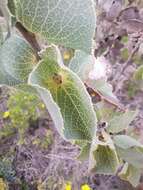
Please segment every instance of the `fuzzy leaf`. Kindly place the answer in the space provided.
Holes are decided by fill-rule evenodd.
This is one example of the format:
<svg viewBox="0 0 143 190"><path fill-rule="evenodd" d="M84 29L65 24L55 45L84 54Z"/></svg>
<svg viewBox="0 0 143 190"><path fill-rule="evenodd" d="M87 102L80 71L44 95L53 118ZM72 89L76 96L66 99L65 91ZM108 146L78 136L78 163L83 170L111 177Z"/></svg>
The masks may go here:
<svg viewBox="0 0 143 190"><path fill-rule="evenodd" d="M33 50L29 44L22 38L16 35L12 36L3 44L0 55L0 62L3 68L10 77L15 79L17 81L21 81L19 82L23 83L27 82L28 76L36 64L36 58Z"/></svg>
<svg viewBox="0 0 143 190"><path fill-rule="evenodd" d="M2 14L4 17L6 21L8 32L10 32L10 30L11 16L9 10L7 6L8 2L8 0L0 0L0 9L2 13Z"/></svg>
<svg viewBox="0 0 143 190"><path fill-rule="evenodd" d="M143 88L143 66L142 65L138 67L134 74L133 78L135 81L137 88L142 90ZM141 61L142 63L142 60Z"/></svg>
<svg viewBox="0 0 143 190"><path fill-rule="evenodd" d="M121 159L129 163L130 165L131 163L134 167L143 169L143 148L141 147L137 147L126 149L127 150L117 147L117 152Z"/></svg>
<svg viewBox="0 0 143 190"><path fill-rule="evenodd" d="M114 142L117 146L121 148L126 149L134 147L142 147L143 145L135 139L129 136L125 135L118 135L114 136Z"/></svg>
<svg viewBox="0 0 143 190"><path fill-rule="evenodd" d="M60 109L56 103L55 103L51 94L50 91L44 88L42 88L38 85L37 84L33 84L32 87L36 87L35 88L43 101L45 104L48 110L49 114L50 114L53 121L57 130L62 137L65 138L64 135L64 123L61 112L60 113Z"/></svg>
<svg viewBox="0 0 143 190"><path fill-rule="evenodd" d="M0 87L4 85L10 86L14 86L20 84L20 81L15 80L15 78L11 77L1 66L1 60L0 62Z"/></svg>
<svg viewBox="0 0 143 190"><path fill-rule="evenodd" d="M91 148L91 152L89 166L90 170L95 171L99 174L115 174L116 171L119 166L119 162L115 148L113 143L110 137L105 133L103 136L104 138L104 142L98 141L100 140L95 140L92 144Z"/></svg>
<svg viewBox="0 0 143 190"><path fill-rule="evenodd" d="M1 86L5 85L10 86L14 86L19 84L22 83L11 76L6 72L1 60L0 58L0 87ZM1 58L1 50L0 52L0 56Z"/></svg>
<svg viewBox="0 0 143 190"><path fill-rule="evenodd" d="M116 147L117 152L120 157L120 158L137 168L143 168L143 145L138 142L134 139L132 139L132 138L125 135L119 135L114 137L114 140Z"/></svg>
<svg viewBox="0 0 143 190"><path fill-rule="evenodd" d="M108 132L114 133L118 133L122 131L128 127L130 123L134 120L138 113L138 111L126 111L126 112L118 116L115 116L109 121L107 131L108 129Z"/></svg>
<svg viewBox="0 0 143 190"><path fill-rule="evenodd" d="M91 145L91 143L85 141L81 141L81 142L77 144L80 146L81 150L79 156L78 154L78 159L81 161L88 160L89 158L90 151Z"/></svg>
<svg viewBox="0 0 143 190"><path fill-rule="evenodd" d="M14 0L8 0L8 7L12 15L15 15L15 4Z"/></svg>
<svg viewBox="0 0 143 190"><path fill-rule="evenodd" d="M89 71L92 69L93 65L93 59L91 55L89 55L82 51L76 51L75 55L72 59L69 65L69 68L79 76L82 80L83 81L85 81L87 78Z"/></svg>
<svg viewBox="0 0 143 190"><path fill-rule="evenodd" d="M29 80L29 84L37 86L42 97L45 103L49 100L45 94L50 92L54 101L56 102L60 109L63 118L64 124L64 134L67 139L90 140L91 140L95 132L96 128L96 118L91 101L90 97L87 92L86 89L80 79L71 71L65 67L62 63L61 57L59 51L56 46L50 46L47 50L42 60L36 68L31 74ZM61 127L58 123L55 122L57 128ZM48 102L46 105L48 110L53 108L48 107Z"/></svg>
<svg viewBox="0 0 143 190"><path fill-rule="evenodd" d="M112 105L105 101L101 101L95 104L94 105L94 109L95 109L98 121L102 122L106 122L108 123L114 116L118 114L115 110L116 109L115 106L110 106Z"/></svg>
<svg viewBox="0 0 143 190"><path fill-rule="evenodd" d="M143 65L141 65L136 71L134 74L134 79L138 81L143 81Z"/></svg>
<svg viewBox="0 0 143 190"><path fill-rule="evenodd" d="M88 86L90 87L97 92L98 92L98 93L102 98L103 99L107 101L120 107L120 106L119 102L117 98L113 93L112 91L113 91L112 85L107 82L107 81L103 79L99 79L95 81L92 81L88 82Z"/></svg>
<svg viewBox="0 0 143 190"><path fill-rule="evenodd" d="M128 181L134 186L136 187L139 183L139 182L141 175L142 171L141 170L134 167L134 166L127 163L126 162L123 168L119 174L118 174L121 179Z"/></svg>
<svg viewBox="0 0 143 190"><path fill-rule="evenodd" d="M32 32L39 34L50 42L55 44L59 44L75 49L80 49L86 52L91 53L92 41L95 30L95 12L92 0L84 0L86 1L80 0L42 0L16 0L17 16L18 19L26 28Z"/></svg>

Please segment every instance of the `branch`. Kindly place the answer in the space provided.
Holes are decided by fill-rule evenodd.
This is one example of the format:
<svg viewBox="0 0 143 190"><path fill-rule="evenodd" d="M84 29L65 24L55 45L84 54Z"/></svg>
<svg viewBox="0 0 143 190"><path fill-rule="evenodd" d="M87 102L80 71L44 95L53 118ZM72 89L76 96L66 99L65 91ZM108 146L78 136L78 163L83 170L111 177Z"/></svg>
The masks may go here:
<svg viewBox="0 0 143 190"><path fill-rule="evenodd" d="M141 42L140 42L131 53L129 57L128 58L128 59L125 63L121 68L119 72L120 73L116 73L118 74L113 78L113 86L115 87L114 90L115 95L118 91L123 82L123 80L121 80L120 76L124 75L124 74L126 70L130 64L130 63L132 60L132 59L138 50L140 46ZM119 85L116 85L117 84Z"/></svg>
<svg viewBox="0 0 143 190"><path fill-rule="evenodd" d="M128 58L128 60L127 60L122 68L120 75L124 74L125 71L128 66L129 66L130 62L138 50L139 48L139 46L137 46L137 48L136 46L134 50L133 50Z"/></svg>
<svg viewBox="0 0 143 190"><path fill-rule="evenodd" d="M19 22L17 22L15 26L21 33L23 36L30 44L34 50L36 54L37 58L38 61L40 58L38 54L38 53L41 49L39 44L38 43L36 39L36 37L34 33L30 32Z"/></svg>

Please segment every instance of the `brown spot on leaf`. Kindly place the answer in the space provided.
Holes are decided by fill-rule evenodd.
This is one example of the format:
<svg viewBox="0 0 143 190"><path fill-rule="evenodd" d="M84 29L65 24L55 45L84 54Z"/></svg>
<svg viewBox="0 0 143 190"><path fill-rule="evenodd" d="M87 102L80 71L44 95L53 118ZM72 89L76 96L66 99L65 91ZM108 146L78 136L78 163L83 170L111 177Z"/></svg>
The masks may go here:
<svg viewBox="0 0 143 190"><path fill-rule="evenodd" d="M53 78L54 82L58 85L62 84L62 76L60 74L54 73Z"/></svg>

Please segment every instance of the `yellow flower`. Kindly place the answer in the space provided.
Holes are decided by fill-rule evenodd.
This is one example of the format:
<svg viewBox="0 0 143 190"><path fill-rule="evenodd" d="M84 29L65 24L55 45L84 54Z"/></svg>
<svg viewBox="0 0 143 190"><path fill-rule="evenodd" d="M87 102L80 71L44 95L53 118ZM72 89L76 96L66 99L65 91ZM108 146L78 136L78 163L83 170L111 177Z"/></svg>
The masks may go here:
<svg viewBox="0 0 143 190"><path fill-rule="evenodd" d="M64 58L64 60L69 60L71 57L70 52L66 51L65 51L63 56Z"/></svg>
<svg viewBox="0 0 143 190"><path fill-rule="evenodd" d="M72 190L72 186L70 182L68 182L65 186L65 190Z"/></svg>
<svg viewBox="0 0 143 190"><path fill-rule="evenodd" d="M9 111L6 111L5 113L4 111L3 118L6 119L10 116L10 112Z"/></svg>
<svg viewBox="0 0 143 190"><path fill-rule="evenodd" d="M24 100L27 100L27 96L24 96Z"/></svg>
<svg viewBox="0 0 143 190"><path fill-rule="evenodd" d="M42 108L43 108L44 110L45 106L42 102L41 107Z"/></svg>
<svg viewBox="0 0 143 190"><path fill-rule="evenodd" d="M0 190L6 190L7 188L7 186L2 178L0 178Z"/></svg>
<svg viewBox="0 0 143 190"><path fill-rule="evenodd" d="M87 184L83 184L85 185L82 185L81 190L91 190L91 189Z"/></svg>

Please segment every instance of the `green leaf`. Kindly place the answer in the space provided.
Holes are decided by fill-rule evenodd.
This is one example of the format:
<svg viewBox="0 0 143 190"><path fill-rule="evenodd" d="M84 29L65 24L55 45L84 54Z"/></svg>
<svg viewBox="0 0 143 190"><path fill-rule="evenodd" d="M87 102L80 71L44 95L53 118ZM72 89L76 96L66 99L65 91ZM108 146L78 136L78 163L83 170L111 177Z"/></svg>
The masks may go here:
<svg viewBox="0 0 143 190"><path fill-rule="evenodd" d="M95 21L95 12L92 0L84 0L86 1L80 0L42 0L43 1L37 0L16 0L16 4L17 18L27 29L34 33L39 34L51 43L64 45L65 47L69 47L75 49L80 49L86 52L90 53L92 46L92 41L95 31L96 22Z"/></svg>
<svg viewBox="0 0 143 190"><path fill-rule="evenodd" d="M125 161L133 165L138 168L143 168L143 147L135 147L131 148L124 150L126 149L122 149L118 147L117 146L117 151L120 157Z"/></svg>
<svg viewBox="0 0 143 190"><path fill-rule="evenodd" d="M8 7L12 15L15 15L15 5L14 0L8 0Z"/></svg>
<svg viewBox="0 0 143 190"><path fill-rule="evenodd" d="M133 78L136 84L136 87L139 89L143 89L143 66L142 65L138 67L133 76Z"/></svg>
<svg viewBox="0 0 143 190"><path fill-rule="evenodd" d="M129 37L127 36L123 36L121 42L124 44L128 43L129 39Z"/></svg>
<svg viewBox="0 0 143 190"><path fill-rule="evenodd" d="M42 98L46 105L48 110L52 109L52 105L48 99L47 94L49 97L51 92L52 97L50 98L53 103L54 100L59 107L63 118L64 126L64 134L67 139L87 140L90 141L95 133L96 127L96 116L94 112L90 97L88 94L84 85L78 77L78 76L71 71L63 65L59 51L55 46L50 46L47 50L43 59L39 64L35 70L31 74L29 80L29 84L34 85L38 90ZM58 122L54 122L57 128L62 128ZM53 116L57 113L53 112ZM61 116L58 117L61 118ZM53 102L52 100L53 97Z"/></svg>
<svg viewBox="0 0 143 190"><path fill-rule="evenodd" d="M123 60L127 60L129 56L129 50L126 48L124 48L121 52L121 57Z"/></svg>
<svg viewBox="0 0 143 190"><path fill-rule="evenodd" d="M114 144L115 142L117 152L121 159L127 162L137 168L143 168L143 145L138 142L134 139L125 135L119 135L114 137Z"/></svg>
<svg viewBox="0 0 143 190"><path fill-rule="evenodd" d="M45 104L52 119L55 126L57 130L61 136L61 137L65 138L64 133L64 123L60 108L58 106L53 99L52 95L51 95L50 91L42 87L42 89L39 85L35 84L33 80L35 73L33 71L32 75L32 79L28 80L32 82L29 83L34 87L35 87L35 88L39 94L41 98Z"/></svg>
<svg viewBox="0 0 143 190"><path fill-rule="evenodd" d="M12 77L1 67L1 62L0 65L0 86L5 86L3 85L10 86L14 86L19 84L21 82L17 80L16 80Z"/></svg>
<svg viewBox="0 0 143 190"><path fill-rule="evenodd" d="M121 179L128 181L134 186L136 187L139 183L142 171L140 171L142 170L134 167L134 166L127 163L126 162L120 173L118 174Z"/></svg>
<svg viewBox="0 0 143 190"><path fill-rule="evenodd" d="M75 55L72 59L69 65L69 68L79 76L82 80L83 81L85 81L86 80L88 76L88 72L92 69L93 65L93 57L82 51L77 50L75 53Z"/></svg>
<svg viewBox="0 0 143 190"><path fill-rule="evenodd" d="M119 106L120 108L120 106L119 102L117 98L113 93L112 91L113 91L112 85L107 82L106 79L99 79L95 81L88 81L88 83L87 83L89 87L90 87L97 92L98 92L98 93L102 98L103 99L104 99L111 103Z"/></svg>
<svg viewBox="0 0 143 190"><path fill-rule="evenodd" d="M106 122L108 123L114 116L118 114L116 111L116 110L115 106L113 106L107 102L105 101L101 101L95 104L94 105L94 109L95 109L98 120L98 121L102 122Z"/></svg>
<svg viewBox="0 0 143 190"><path fill-rule="evenodd" d="M36 64L36 57L33 50L29 44L28 42L27 42L22 38L16 35L15 35L13 36L12 36L3 44L0 55L0 63L3 68L9 76L17 81L19 81L22 83L23 83L27 82L28 76Z"/></svg>
<svg viewBox="0 0 143 190"><path fill-rule="evenodd" d="M141 65L143 60L141 55L140 55L138 51L133 57L132 60L136 65Z"/></svg>
<svg viewBox="0 0 143 190"><path fill-rule="evenodd" d="M0 3L0 9L2 13L2 14L4 17L6 21L8 32L10 32L10 30L11 16L9 10L7 6L8 0L1 0Z"/></svg>
<svg viewBox="0 0 143 190"><path fill-rule="evenodd" d="M34 95L38 97L39 99L40 97L36 89L30 85L26 84L22 84L24 83L20 84L16 84L18 85L14 86L14 89L22 92L26 92Z"/></svg>
<svg viewBox="0 0 143 190"><path fill-rule="evenodd" d="M89 158L90 151L91 145L91 143L85 141L81 141L78 145L80 146L81 150L79 155L78 156L78 160L83 161L90 159Z"/></svg>
<svg viewBox="0 0 143 190"><path fill-rule="evenodd" d="M14 86L20 84L20 81L17 80L11 76L6 72L1 60L0 58L0 87L1 86L5 85L10 86ZM0 51L0 56L1 58L1 49Z"/></svg>
<svg viewBox="0 0 143 190"><path fill-rule="evenodd" d="M134 74L134 79L138 81L143 81L143 65L141 65L136 71Z"/></svg>
<svg viewBox="0 0 143 190"><path fill-rule="evenodd" d="M98 140L93 140L93 142L91 148L91 153L90 157L89 166L90 170L95 171L99 174L115 174L119 166L119 162L117 154L113 143L110 137L106 134L107 133L103 134L104 141L103 142Z"/></svg>
<svg viewBox="0 0 143 190"><path fill-rule="evenodd" d="M118 115L120 116L115 116L109 121L107 131L108 129L108 132L114 133L118 133L126 129L133 120L134 120L138 113L137 109L136 111L126 111L125 113Z"/></svg>
<svg viewBox="0 0 143 190"><path fill-rule="evenodd" d="M114 139L113 137L115 145L121 148L126 149L134 147L142 147L143 145L135 139L129 136L125 135L116 135L115 137L114 135Z"/></svg>

